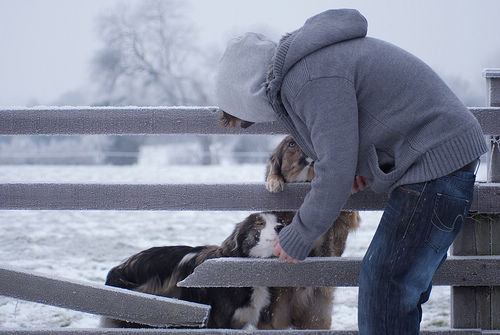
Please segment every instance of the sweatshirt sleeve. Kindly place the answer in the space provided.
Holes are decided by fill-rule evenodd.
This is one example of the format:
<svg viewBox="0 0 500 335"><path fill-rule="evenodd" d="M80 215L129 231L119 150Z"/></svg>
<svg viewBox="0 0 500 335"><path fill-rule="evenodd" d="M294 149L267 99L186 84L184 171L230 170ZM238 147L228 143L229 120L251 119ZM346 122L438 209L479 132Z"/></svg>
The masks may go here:
<svg viewBox="0 0 500 335"><path fill-rule="evenodd" d="M279 236L281 248L291 257L301 260L307 257L315 240L322 234L327 231L339 214L350 194L356 170L359 144L358 137L358 113L356 96L353 84L344 78L332 77L309 80L295 97L289 100L294 113L303 121L309 131L313 147L318 159L314 164L315 175L309 192L290 225L281 230Z"/></svg>

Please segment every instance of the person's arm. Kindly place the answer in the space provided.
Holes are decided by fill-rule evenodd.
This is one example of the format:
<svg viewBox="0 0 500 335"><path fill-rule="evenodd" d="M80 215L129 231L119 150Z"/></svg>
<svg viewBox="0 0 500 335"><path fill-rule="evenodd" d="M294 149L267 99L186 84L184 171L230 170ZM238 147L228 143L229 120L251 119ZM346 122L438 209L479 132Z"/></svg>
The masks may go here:
<svg viewBox="0 0 500 335"><path fill-rule="evenodd" d="M318 159L315 163L315 176L312 182L311 189L295 216L291 224L281 230L278 245L291 260L303 260L309 253L315 240L331 226L350 195L356 170L358 153L358 113L356 96L353 84L344 78L335 77L318 79L307 82L297 96L289 100L294 112L303 120L311 134L311 140Z"/></svg>

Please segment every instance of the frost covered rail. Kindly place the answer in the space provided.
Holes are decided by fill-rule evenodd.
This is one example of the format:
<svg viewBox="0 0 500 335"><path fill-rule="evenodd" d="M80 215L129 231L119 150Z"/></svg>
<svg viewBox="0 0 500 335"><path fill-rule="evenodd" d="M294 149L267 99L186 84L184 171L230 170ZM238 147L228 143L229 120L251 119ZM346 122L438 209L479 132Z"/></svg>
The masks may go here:
<svg viewBox="0 0 500 335"><path fill-rule="evenodd" d="M268 193L263 184L258 183L248 184L68 184L20 184L0 184L0 209L64 210L206 210L210 211L221 210L249 210L256 211L279 210L295 210L299 208L305 196L310 189L310 183L299 183L287 184L284 192L278 193ZM482 213L500 213L500 183L477 183L475 189L475 199L470 210ZM344 209L351 210L383 210L388 197L368 190L351 196Z"/></svg>
<svg viewBox="0 0 500 335"><path fill-rule="evenodd" d="M0 109L0 135L67 135L90 134L287 134L286 130L277 122L256 124L246 129L237 128L233 129L224 128L217 124L217 116L219 111L218 107L40 107L25 108ZM486 134L498 134L500 127L500 120L497 116L500 108L492 107L472 107L471 111L477 118Z"/></svg>
<svg viewBox="0 0 500 335"><path fill-rule="evenodd" d="M218 125L217 119L219 110L215 107L48 107L38 108L28 108L0 109L0 135L66 135L89 134L117 134L121 135L128 134L132 135L155 134L286 134L285 129L277 122L256 124L246 129L237 128L231 129Z"/></svg>
<svg viewBox="0 0 500 335"><path fill-rule="evenodd" d="M22 329L0 329L0 335L254 335L347 335L358 335L358 331L342 330L243 330L221 329L123 329L64 329L58 328L38 330ZM422 335L499 335L500 332L481 331L480 329L448 329L444 328L439 330L424 330L419 333Z"/></svg>
<svg viewBox="0 0 500 335"><path fill-rule="evenodd" d="M137 322L157 327L178 326L202 327L206 325L210 306L140 293L108 286L57 278L9 267L0 267L0 295L3 295L29 301L105 316L133 322Z"/></svg>
<svg viewBox="0 0 500 335"><path fill-rule="evenodd" d="M228 258L210 259L198 266L192 274L178 284L183 287L231 287L254 286L285 287L318 286L357 286L359 282L359 272L361 265L362 258L334 257L313 257L297 264L292 264L273 259L256 259ZM433 278L433 284L438 285L463 286L480 286L491 285L500 286L500 276L497 275L500 268L500 256L455 256L448 258Z"/></svg>

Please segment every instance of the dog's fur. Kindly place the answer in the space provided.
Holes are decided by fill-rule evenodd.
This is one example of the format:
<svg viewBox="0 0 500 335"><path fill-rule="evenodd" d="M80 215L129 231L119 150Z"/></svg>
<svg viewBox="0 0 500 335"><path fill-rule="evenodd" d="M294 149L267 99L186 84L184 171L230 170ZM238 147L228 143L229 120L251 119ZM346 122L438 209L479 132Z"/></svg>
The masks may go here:
<svg viewBox="0 0 500 335"><path fill-rule="evenodd" d="M264 287L228 288L183 288L175 285L193 272L194 268L207 259L223 257L271 257L274 249L274 242L281 228L292 221L294 212L266 212L249 215L244 221L237 224L231 235L219 246L175 246L157 247L146 250L132 256L123 263L111 269L107 276L106 285L163 296L212 305L207 327L212 328L243 328L249 326L257 326L262 310L268 307L271 299L269 289ZM102 325L107 326L135 327L142 326L115 320L106 319Z"/></svg>
<svg viewBox="0 0 500 335"><path fill-rule="evenodd" d="M310 329L329 329L331 325L331 313L333 302L333 287L302 287L296 288L284 287L282 288L271 288L272 293L270 306L263 312L258 328L267 329L285 329L289 328ZM287 136L278 146L268 160L266 175L266 188L271 192L279 192L283 190L285 183L298 182L310 182L314 176L314 162L306 156L291 136ZM356 229L359 225L360 219L358 212L342 211L334 223L314 244L308 257L318 257L341 256L344 250L347 237L349 232Z"/></svg>
<svg viewBox="0 0 500 335"><path fill-rule="evenodd" d="M223 111L221 111L221 112L218 116L218 120L219 124L225 127L232 128L239 127L243 128L247 128L254 124L254 122L245 121L231 115Z"/></svg>

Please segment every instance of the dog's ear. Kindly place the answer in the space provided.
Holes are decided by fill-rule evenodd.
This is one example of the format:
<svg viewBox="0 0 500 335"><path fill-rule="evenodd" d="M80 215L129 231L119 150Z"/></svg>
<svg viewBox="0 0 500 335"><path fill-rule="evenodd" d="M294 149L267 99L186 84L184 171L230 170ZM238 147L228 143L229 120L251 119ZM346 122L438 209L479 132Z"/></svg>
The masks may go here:
<svg viewBox="0 0 500 335"><path fill-rule="evenodd" d="M281 164L283 153L282 146L283 148L283 142L281 142L268 159L266 169L266 179L271 175L273 175L282 176L281 169Z"/></svg>
<svg viewBox="0 0 500 335"><path fill-rule="evenodd" d="M223 126L225 127L232 128L239 127L243 128L247 128L254 124L253 122L245 121L231 115L223 111L219 113L218 119L218 123Z"/></svg>
<svg viewBox="0 0 500 335"><path fill-rule="evenodd" d="M221 246L222 248L224 253L228 255L233 254L238 248L239 240L238 242L239 231L241 227L242 223L243 222L241 222L237 224L235 228L229 236L223 241Z"/></svg>
<svg viewBox="0 0 500 335"><path fill-rule="evenodd" d="M268 159L266 167L266 189L270 192L279 192L283 191L285 181L281 171L283 155L284 153L285 139L280 143Z"/></svg>

